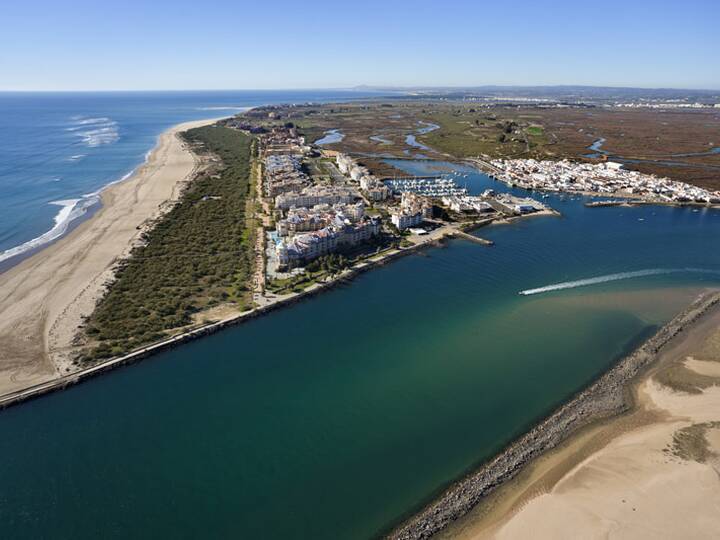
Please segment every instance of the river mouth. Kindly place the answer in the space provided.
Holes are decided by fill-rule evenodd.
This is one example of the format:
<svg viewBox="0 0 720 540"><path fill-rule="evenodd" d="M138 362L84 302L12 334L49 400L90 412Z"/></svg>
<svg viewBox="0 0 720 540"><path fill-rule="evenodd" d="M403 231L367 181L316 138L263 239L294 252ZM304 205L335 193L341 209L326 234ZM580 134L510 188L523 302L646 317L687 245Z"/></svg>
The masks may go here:
<svg viewBox="0 0 720 540"><path fill-rule="evenodd" d="M94 380L0 414L0 469L2 476L0 515L8 537L49 535L88 538L110 522L119 535L164 534L271 538L367 538L389 529L432 499L440 490L481 463L594 378L651 329L667 321L703 289L720 285L711 274L652 274L523 297L518 291L643 269L693 267L720 270L720 253L707 245L720 231L720 213L682 208L584 208L582 199L551 195L542 201L561 211L563 218L544 217L483 229L480 234L496 242L492 250L460 239L361 275L353 283ZM398 160L390 163L416 176L452 170L462 173L472 194L490 188L539 198L542 194L511 190L470 167L447 162Z"/></svg>

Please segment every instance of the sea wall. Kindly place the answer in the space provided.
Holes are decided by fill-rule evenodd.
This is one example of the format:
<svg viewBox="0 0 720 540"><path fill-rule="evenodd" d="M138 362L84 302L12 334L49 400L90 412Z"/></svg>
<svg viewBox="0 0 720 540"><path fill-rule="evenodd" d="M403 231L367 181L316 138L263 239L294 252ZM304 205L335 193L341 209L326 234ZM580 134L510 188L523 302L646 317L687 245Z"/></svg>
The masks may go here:
<svg viewBox="0 0 720 540"><path fill-rule="evenodd" d="M623 359L588 387L573 398L479 469L450 487L434 502L388 535L389 540L427 539L467 513L496 488L519 473L526 464L543 453L554 448L579 429L593 421L622 413L632 406L632 397L628 390L630 382L656 359L659 351L720 301L720 293L705 294L679 314L633 353Z"/></svg>

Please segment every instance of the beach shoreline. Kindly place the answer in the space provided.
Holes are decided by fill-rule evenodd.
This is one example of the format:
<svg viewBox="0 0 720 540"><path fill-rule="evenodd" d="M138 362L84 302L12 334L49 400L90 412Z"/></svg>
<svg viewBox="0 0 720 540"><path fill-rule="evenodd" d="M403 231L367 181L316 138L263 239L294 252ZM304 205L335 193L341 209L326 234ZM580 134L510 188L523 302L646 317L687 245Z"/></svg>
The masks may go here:
<svg viewBox="0 0 720 540"><path fill-rule="evenodd" d="M182 131L214 122L216 118L178 124L163 132L144 163L125 179L108 185L100 193L102 206L65 235L0 273L0 367L0 395L47 382L77 370L68 356L78 327L91 311L112 276L115 263L129 253L145 228L177 199L185 182L190 180L201 163L199 159L177 136Z"/></svg>
<svg viewBox="0 0 720 540"><path fill-rule="evenodd" d="M83 214L69 222L66 229L63 234L40 245L31 247L4 260L0 261L0 275L49 247L71 234L74 230L93 217L102 207L102 199L99 197L96 202L88 206L86 210ZM109 184L106 188L111 186Z"/></svg>

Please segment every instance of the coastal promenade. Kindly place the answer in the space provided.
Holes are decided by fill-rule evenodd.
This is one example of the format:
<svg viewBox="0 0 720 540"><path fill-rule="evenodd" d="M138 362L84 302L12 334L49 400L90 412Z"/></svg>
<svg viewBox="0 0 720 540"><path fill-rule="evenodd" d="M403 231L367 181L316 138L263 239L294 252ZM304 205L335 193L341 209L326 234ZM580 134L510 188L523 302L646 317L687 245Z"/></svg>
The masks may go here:
<svg viewBox="0 0 720 540"><path fill-rule="evenodd" d="M76 370L68 354L78 327L86 316L90 314L103 291L106 282L111 279L116 262L127 255L144 230L178 198L184 185L203 164L177 136L181 131L212 123L216 118L179 124L163 133L144 164L127 180L112 185L102 192L102 207L95 215L80 225L69 234L0 275L0 390L0 394L6 394L58 380L62 384L65 376L73 377Z"/></svg>

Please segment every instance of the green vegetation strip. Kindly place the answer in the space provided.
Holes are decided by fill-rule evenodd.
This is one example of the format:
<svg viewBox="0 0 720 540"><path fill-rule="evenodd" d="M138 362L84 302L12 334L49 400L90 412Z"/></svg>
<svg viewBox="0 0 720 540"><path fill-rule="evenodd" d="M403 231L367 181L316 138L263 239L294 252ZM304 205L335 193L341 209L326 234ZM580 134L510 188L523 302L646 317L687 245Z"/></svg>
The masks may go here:
<svg viewBox="0 0 720 540"><path fill-rule="evenodd" d="M88 320L85 328L89 343L82 359L87 361L118 355L167 336L171 330L192 324L195 313L223 302L237 302L239 310L245 308L251 299L248 284L252 276L253 233L246 220L246 203L250 191L251 157L254 147L252 137L225 127L208 126L191 130L182 135L197 153L216 156L220 161L197 175L184 192L178 204L158 221L152 229L143 235L144 245L133 250L130 257L121 264L114 281Z"/></svg>
<svg viewBox="0 0 720 540"><path fill-rule="evenodd" d="M543 127L539 126L531 126L526 129L526 130L529 135L534 136L541 136L545 133Z"/></svg>

